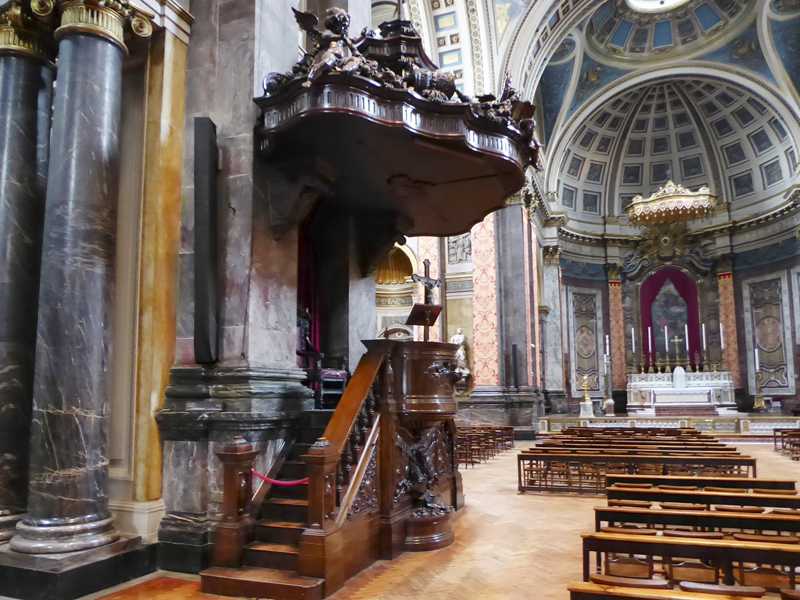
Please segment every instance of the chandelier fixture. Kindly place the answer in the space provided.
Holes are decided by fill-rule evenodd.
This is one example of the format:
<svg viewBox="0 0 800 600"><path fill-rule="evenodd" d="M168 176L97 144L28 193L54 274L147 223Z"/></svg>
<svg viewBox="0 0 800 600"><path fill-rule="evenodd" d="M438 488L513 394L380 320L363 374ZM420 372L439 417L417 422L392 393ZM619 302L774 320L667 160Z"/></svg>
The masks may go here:
<svg viewBox="0 0 800 600"><path fill-rule="evenodd" d="M658 224L682 222L704 217L708 215L716 206L716 197L711 195L708 187L704 186L695 191L690 190L669 180L666 184L649 197L645 198L640 195L636 195L625 210L631 222L635 224Z"/></svg>

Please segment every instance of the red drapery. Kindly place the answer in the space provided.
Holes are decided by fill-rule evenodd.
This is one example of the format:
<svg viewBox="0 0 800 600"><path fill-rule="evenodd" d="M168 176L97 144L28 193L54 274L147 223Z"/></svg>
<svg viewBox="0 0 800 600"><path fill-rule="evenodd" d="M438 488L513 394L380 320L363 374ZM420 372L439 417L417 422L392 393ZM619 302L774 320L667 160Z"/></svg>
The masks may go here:
<svg viewBox="0 0 800 600"><path fill-rule="evenodd" d="M657 347L655 340L656 336L656 328L660 324L652 325L652 305L663 285L670 280L687 305L690 355L692 362L694 361L695 353L701 353L701 336L700 329L698 291L695 281L679 269L672 267L663 267L648 277L642 285L640 292L640 309L642 328L640 333L641 345L643 355L647 354L648 327L653 327L653 353L662 352L664 347ZM671 336L676 334L682 338L683 332L670 332ZM670 351L674 350L670 346Z"/></svg>

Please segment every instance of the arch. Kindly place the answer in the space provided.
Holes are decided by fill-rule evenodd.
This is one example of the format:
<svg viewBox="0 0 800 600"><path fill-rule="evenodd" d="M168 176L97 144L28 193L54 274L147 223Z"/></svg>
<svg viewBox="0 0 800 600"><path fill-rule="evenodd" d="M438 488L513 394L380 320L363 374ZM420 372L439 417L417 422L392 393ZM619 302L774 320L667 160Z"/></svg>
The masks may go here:
<svg viewBox="0 0 800 600"><path fill-rule="evenodd" d="M389 285L404 284L414 271L413 265L408 255L401 246L395 245L388 253L378 266L375 275L375 280L378 285Z"/></svg>
<svg viewBox="0 0 800 600"><path fill-rule="evenodd" d="M679 294L687 304L690 357L701 351L700 336L700 317L698 288L696 283L685 271L673 266L665 266L652 273L645 279L640 288L641 346L643 350L648 347L648 328L652 328L653 338L652 350L654 354L659 354L660 349L655 341L657 334L656 329L664 324L653 324L652 319L652 306L657 296L667 282L671 282Z"/></svg>

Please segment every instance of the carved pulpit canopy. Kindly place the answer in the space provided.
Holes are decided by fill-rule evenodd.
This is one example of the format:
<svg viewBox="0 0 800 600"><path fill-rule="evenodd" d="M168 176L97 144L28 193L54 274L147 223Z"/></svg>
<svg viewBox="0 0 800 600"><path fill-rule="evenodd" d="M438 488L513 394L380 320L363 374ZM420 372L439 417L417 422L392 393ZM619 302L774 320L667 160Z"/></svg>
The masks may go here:
<svg viewBox="0 0 800 600"><path fill-rule="evenodd" d="M282 215L307 207L307 203L295 200L311 188L347 209L359 213L391 215L401 233L409 235L456 235L465 232L488 213L502 207L507 197L523 187L525 168L537 164L539 145L534 135L533 105L520 99L508 82L499 97L488 95L471 99L458 89L452 72L438 70L423 50L422 41L410 22L402 20L382 24L378 32L366 30L358 40L349 38L349 15L340 8L328 9L322 32L314 15L295 11L296 20L311 42L311 48L289 73L270 73L264 80L264 95L254 100L262 110L257 129L258 148L266 167L290 182L302 182ZM291 215L296 222L304 215Z"/></svg>
<svg viewBox="0 0 800 600"><path fill-rule="evenodd" d="M666 185L662 187L649 197L645 198L640 195L635 196L626 209L629 218L632 223L645 225L678 223L707 216L716 207L716 197L710 194L709 187L703 186L694 192L669 180Z"/></svg>

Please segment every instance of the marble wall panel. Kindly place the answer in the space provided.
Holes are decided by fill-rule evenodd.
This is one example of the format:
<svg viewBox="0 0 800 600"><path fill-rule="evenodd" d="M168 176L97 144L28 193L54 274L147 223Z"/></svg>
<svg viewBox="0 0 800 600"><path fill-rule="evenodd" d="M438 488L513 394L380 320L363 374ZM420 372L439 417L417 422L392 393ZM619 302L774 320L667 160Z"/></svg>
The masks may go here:
<svg viewBox="0 0 800 600"><path fill-rule="evenodd" d="M562 327L562 299L560 269L557 259L553 261L545 260L542 274L543 284L542 305L547 308L547 313L543 320L542 340L544 359L543 371L544 377L544 386L547 391L563 392L565 388L563 358L562 332L566 329Z"/></svg>
<svg viewBox="0 0 800 600"><path fill-rule="evenodd" d="M572 396L575 398L583 396L583 378L588 377L589 391L594 396L602 396L605 390L606 378L603 369L602 356L604 352L604 329L602 321L603 307L602 294L598 289L571 287L567 291L568 344L570 359L570 371Z"/></svg>
<svg viewBox="0 0 800 600"><path fill-rule="evenodd" d="M760 382L766 395L792 395L796 393L794 354L791 350L791 319L788 271L781 270L773 273L747 278L742 281L742 292L744 301L746 357L748 373L748 388L751 394L756 394L756 382L754 344L757 339L760 356Z"/></svg>

